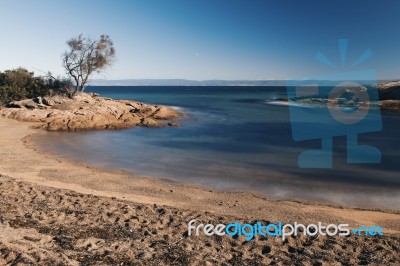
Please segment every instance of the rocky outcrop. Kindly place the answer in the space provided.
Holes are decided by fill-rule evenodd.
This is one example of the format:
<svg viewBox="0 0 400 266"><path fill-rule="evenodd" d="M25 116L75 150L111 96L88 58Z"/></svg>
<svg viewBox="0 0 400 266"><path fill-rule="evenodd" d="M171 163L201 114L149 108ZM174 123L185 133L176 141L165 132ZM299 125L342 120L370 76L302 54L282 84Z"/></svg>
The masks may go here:
<svg viewBox="0 0 400 266"><path fill-rule="evenodd" d="M380 108L380 109L384 111L393 112L399 114L400 114L400 100L384 100L379 102Z"/></svg>
<svg viewBox="0 0 400 266"><path fill-rule="evenodd" d="M382 83L378 84L378 89L380 102L379 102L381 110L395 113L400 114L400 81L396 81L394 82Z"/></svg>
<svg viewBox="0 0 400 266"><path fill-rule="evenodd" d="M159 105L152 105L130 100L114 100L107 98L100 97L95 94L87 94L83 93L76 95L73 99L57 96L31 99L11 102L4 108L0 110L1 116L21 121L34 122L38 122L37 127L49 130L66 130L70 131L96 129L119 129L137 126L156 127L166 125L177 125L176 120L182 113L168 107Z"/></svg>
<svg viewBox="0 0 400 266"><path fill-rule="evenodd" d="M381 101L386 100L400 100L400 82L391 82L389 83L383 83L378 85L378 87L379 97Z"/></svg>
<svg viewBox="0 0 400 266"><path fill-rule="evenodd" d="M379 101L371 102L357 103L357 108L369 108L371 105L375 107L379 104L380 110L384 112L400 115L400 81L393 82L379 83L377 87L378 89ZM330 99L326 96L316 95L312 96L298 97L289 99L290 103L291 102L313 106L325 106L326 104L333 103L335 104L342 100L343 94L347 92L345 87L344 91L339 91L334 95L333 99ZM271 102L271 104L281 103L285 105L289 100L280 98ZM351 101L347 101L348 104L355 104ZM364 87L360 86L361 90Z"/></svg>

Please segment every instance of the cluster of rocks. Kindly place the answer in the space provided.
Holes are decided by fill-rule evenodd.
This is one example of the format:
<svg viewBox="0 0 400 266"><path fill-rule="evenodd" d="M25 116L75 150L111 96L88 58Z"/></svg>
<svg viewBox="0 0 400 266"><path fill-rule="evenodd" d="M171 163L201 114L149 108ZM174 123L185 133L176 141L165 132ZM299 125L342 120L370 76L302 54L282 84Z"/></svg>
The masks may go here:
<svg viewBox="0 0 400 266"><path fill-rule="evenodd" d="M353 90L347 91L346 89L337 92L335 97L329 98L327 96L321 97L321 95L316 95L301 97L292 98L290 101L302 104L317 106L326 106L326 104L339 104L343 105L356 106L359 108L369 108L370 106L377 107L379 106L380 110L396 114L400 114L400 80L395 82L383 83L378 84L377 89L378 89L379 101L361 102L354 102L340 96L344 93L351 93ZM287 99L279 98L273 102L280 102L287 103L289 100ZM366 88L360 86L359 88L354 88L357 90L361 90Z"/></svg>
<svg viewBox="0 0 400 266"><path fill-rule="evenodd" d="M396 81L398 82L383 83L378 85L378 89L380 101L380 106L382 110L392 111L393 112L400 113L400 81Z"/></svg>
<svg viewBox="0 0 400 266"><path fill-rule="evenodd" d="M380 100L400 100L400 81L398 81L396 82L382 83L378 84L378 88Z"/></svg>
<svg viewBox="0 0 400 266"><path fill-rule="evenodd" d="M141 102L130 100L113 100L109 98L99 97L99 94L90 94L82 93L71 98L59 96L45 97L39 97L32 99L11 102L5 107L0 109L0 115L4 117L27 122L38 122L37 127L49 130L66 130L70 131L94 129L119 129L137 126L157 127L166 125L177 126L176 120L182 113L166 106L146 104Z"/></svg>

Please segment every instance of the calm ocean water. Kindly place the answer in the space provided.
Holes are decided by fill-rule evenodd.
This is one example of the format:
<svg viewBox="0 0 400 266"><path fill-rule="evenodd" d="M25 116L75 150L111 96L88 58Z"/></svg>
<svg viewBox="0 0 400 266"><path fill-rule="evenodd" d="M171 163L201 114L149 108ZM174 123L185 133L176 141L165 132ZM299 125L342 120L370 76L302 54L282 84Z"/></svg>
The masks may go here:
<svg viewBox="0 0 400 266"><path fill-rule="evenodd" d="M400 116L383 115L383 131L360 136L360 142L377 146L382 152L382 163L364 165L346 164L346 137L334 138L334 165L332 169L300 169L297 165L297 155L305 149L320 147L319 139L296 143L292 138L288 106L266 104L267 101L286 97L286 88L282 87L89 87L88 91L100 93L101 96L117 99L133 99L151 103L163 104L173 106L188 114L187 118L182 119L178 128L169 127L161 128L137 128L114 131L101 131L72 133L66 132L53 132L48 135L42 145L72 160L84 161L99 166L125 169L136 175L162 177L182 182L201 184L222 189L247 190L255 190L274 197L295 198L305 200L341 204L346 206L400 209L400 166L399 162L400 148Z"/></svg>

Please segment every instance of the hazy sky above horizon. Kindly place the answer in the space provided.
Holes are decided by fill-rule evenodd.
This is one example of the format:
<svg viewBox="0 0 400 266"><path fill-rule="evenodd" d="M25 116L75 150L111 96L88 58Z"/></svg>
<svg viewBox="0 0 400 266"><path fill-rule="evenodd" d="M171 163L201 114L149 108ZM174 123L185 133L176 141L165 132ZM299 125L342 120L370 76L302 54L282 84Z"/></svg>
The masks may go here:
<svg viewBox="0 0 400 266"><path fill-rule="evenodd" d="M208 79L283 79L316 76L334 72L375 68L379 79L400 78L400 33L400 2L395 0L379 1L360 0L346 1L288 1L258 0L240 1L204 0L200 1L156 0L113 1L91 0L82 1L72 0L65 1L43 0L33 1L25 0L1 0L0 5L1 41L0 48L0 71L21 66L40 74L38 70L49 71L56 75L65 75L61 63L61 55L67 48L65 41L82 33L94 38L104 33L110 35L117 50L117 60L112 68L94 78L118 79L177 78L201 80ZM346 65L342 69L337 40L341 38L349 39ZM333 69L315 60L315 55L319 50L339 67ZM354 68L349 67L369 47L374 55L367 61Z"/></svg>

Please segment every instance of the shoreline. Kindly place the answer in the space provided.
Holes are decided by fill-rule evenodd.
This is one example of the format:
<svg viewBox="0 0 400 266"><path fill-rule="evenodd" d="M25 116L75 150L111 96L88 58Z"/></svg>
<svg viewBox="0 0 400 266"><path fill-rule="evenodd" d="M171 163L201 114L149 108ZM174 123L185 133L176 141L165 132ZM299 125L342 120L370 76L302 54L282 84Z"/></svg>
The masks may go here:
<svg viewBox="0 0 400 266"><path fill-rule="evenodd" d="M144 176L136 175L128 170L116 168L109 168L102 166L97 166L87 162L69 159L58 153L44 148L38 143L37 135L42 135L51 134L51 132L41 131L39 131L25 137L22 140L27 148L32 149L38 152L50 155L58 160L82 167L91 169L96 171L105 172L116 173L136 179L147 179L159 183L162 187L162 184L170 184L177 187L177 189L188 189L192 188L215 193L225 193L249 194L255 197L277 202L293 202L305 205L324 207L328 207L336 209L349 209L363 211L374 211L395 214L400 214L400 210L389 208L384 208L372 207L368 208L359 206L347 206L339 203L319 202L302 198L290 197L278 197L272 196L267 193L251 189L223 188L218 188L211 186L188 182L185 182L166 177Z"/></svg>
<svg viewBox="0 0 400 266"><path fill-rule="evenodd" d="M240 195L244 197L258 198L267 203L290 203L319 208L326 208L372 212L379 212L398 215L400 216L400 211L393 209L361 208L362 207L348 207L337 204L320 203L294 198L274 198L259 192L250 190L240 190L218 189L198 184L184 183L172 179L146 176L136 176L125 170L119 169L108 169L103 167L90 165L84 162L69 161L62 156L43 149L39 147L31 137L39 135L52 134L41 129L31 128L37 123L21 122L5 118L0 118L0 125L6 124L7 128L11 124L16 128L28 131L27 134L23 134L19 139L27 151L31 150L37 159L44 161L54 160L58 163L58 167L62 168L77 170L83 173L96 174L98 178L103 178L102 174L112 175L112 178L103 179L106 181L116 182L128 180L135 184L131 187L152 188L158 189L162 191L170 189L174 190L187 190L191 193L181 193L184 197L196 196L200 193L206 192L214 194L220 194L221 198L217 197L218 200L226 200L224 196L235 198ZM114 197L126 200L130 200L145 204L153 204L162 201L166 201L166 205L173 207L189 207L189 204L181 202L179 197L172 197L168 194L162 196L144 192L140 193L143 197L133 196L125 191L117 189L108 189L102 190L95 186L91 186L87 181L79 180L68 181L57 178L47 178L47 174L40 173L39 175L31 174L28 178L22 177L23 173L17 175L21 180L35 182L38 184L56 188L67 189L82 193L92 193L99 196L103 196ZM228 211L226 214L237 215L244 212L237 213ZM39 167L41 171L48 167L45 167ZM0 174L3 174L2 168L0 166ZM0 132L0 139L2 137ZM218 214L220 209L218 207Z"/></svg>
<svg viewBox="0 0 400 266"><path fill-rule="evenodd" d="M35 248L22 251L15 244L23 234L33 235L32 238L44 239L60 237L55 229L48 232L42 228L66 228L64 234L69 235L73 248L57 245L62 252L61 261L89 261L96 262L113 242L118 248L110 250L111 262L136 261L155 263L153 258L164 255L162 250L153 247L157 241L167 241L171 254L181 254L166 261L160 257L156 260L162 264L171 264L184 258L183 264L203 259L211 263L230 260L236 258L243 263L268 263L272 261L293 262L291 248L302 250L310 248L314 255L296 254L296 259L304 263L321 261L316 254L322 252L328 254L322 261L336 262L338 260L329 248L307 247L303 245L309 237L291 238L288 243L275 239L255 239L249 247L240 236L239 241L224 236L222 242L215 237L185 237L188 221L197 217L204 222L211 221L263 221L291 223L296 222L306 224L321 222L326 223L348 223L352 226L371 225L383 226L385 235L379 238L357 237L356 236L331 238L351 262L359 263L358 255L368 251L367 243L380 242L388 262L392 261L398 252L391 247L398 244L400 237L400 212L396 211L347 208L322 204L316 204L284 199L273 199L255 192L222 191L197 185L191 185L165 181L150 177L137 177L120 170L107 170L81 163L74 163L37 148L31 141L33 134L50 134L42 130L33 129L34 123L22 122L0 117L0 141L2 145L0 156L0 174L1 186L11 186L15 189L4 188L3 199L10 199L4 206L13 206L8 211L2 210L2 217L1 225L3 232L9 232L6 238L0 239L0 243L16 254L24 254L28 261L34 250L39 253L47 250L47 254L41 256L56 262L55 248L43 246L43 241L29 241L29 245ZM146 223L131 225L132 218L104 218L108 221L98 221L99 217L104 217L109 208L99 210L92 206L92 200L103 206L135 206L134 217L145 208L150 212L139 215ZM122 233L117 237L104 238L103 234L93 236L87 233L71 236L70 230L95 230L91 227L126 226L126 222L130 225L131 231L145 234L138 237L139 243L128 237L129 232ZM82 221L76 213L76 219L62 213L59 208L73 208L77 199L82 199L77 207L80 211L88 214ZM24 208L17 213L33 213L37 220L28 223L20 221L15 225L15 209ZM44 211L30 194L33 189L47 203ZM166 220L158 212L167 213L176 223L174 227L165 226ZM98 254L94 257L76 257L77 248L83 254ZM99 248L79 249L82 241ZM323 246L327 245L327 238L319 236L316 242ZM112 211L119 217L126 217L121 210L115 207ZM147 252L144 256L138 251L143 244L150 245L142 248ZM347 248L347 245L361 247L354 252ZM162 218L163 224L151 229ZM50 217L59 216L65 217L53 221ZM266 243L274 252L265 251ZM146 235L150 229L158 232L154 234ZM136 251L129 251L128 242ZM224 256L218 259L212 260L212 256ZM199 253L192 253L195 246ZM60 203L54 200L61 196ZM69 203L62 207L67 198ZM218 255L222 249L225 255ZM44 213L52 214L43 218ZM27 198L23 202L17 198ZM185 258L184 252L191 255Z"/></svg>

